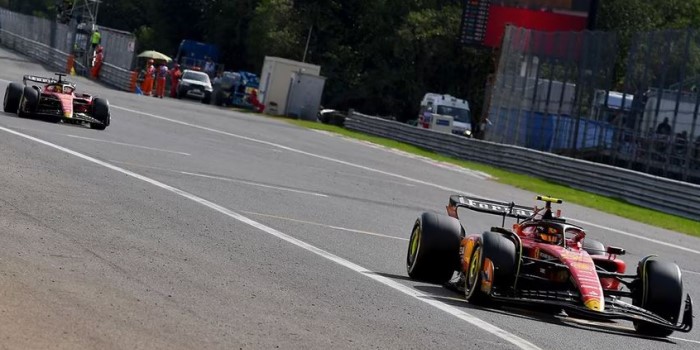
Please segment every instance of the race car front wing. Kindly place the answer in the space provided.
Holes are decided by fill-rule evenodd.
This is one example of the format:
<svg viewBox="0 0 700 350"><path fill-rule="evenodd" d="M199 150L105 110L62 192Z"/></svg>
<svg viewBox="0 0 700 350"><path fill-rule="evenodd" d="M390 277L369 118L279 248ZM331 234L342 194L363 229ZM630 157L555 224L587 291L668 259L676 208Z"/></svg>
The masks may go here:
<svg viewBox="0 0 700 350"><path fill-rule="evenodd" d="M604 311L595 311L587 308L574 302L575 297L566 293L562 295L556 292L546 291L522 290L517 296L501 295L496 292L492 293L492 298L496 301L511 303L551 305L560 307L565 310L588 317L597 319L639 321L651 323L655 325L676 331L685 332L689 332L693 326L693 315L692 300L689 294L686 297L680 324L674 324L655 314L645 309L625 302L615 297L605 297L606 307Z"/></svg>

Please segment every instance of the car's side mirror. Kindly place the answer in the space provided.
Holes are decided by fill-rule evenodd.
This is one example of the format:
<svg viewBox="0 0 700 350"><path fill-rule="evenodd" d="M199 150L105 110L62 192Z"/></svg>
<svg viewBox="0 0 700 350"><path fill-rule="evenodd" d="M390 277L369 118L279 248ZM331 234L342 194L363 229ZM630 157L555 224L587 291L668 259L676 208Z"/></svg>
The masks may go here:
<svg viewBox="0 0 700 350"><path fill-rule="evenodd" d="M617 247L609 246L606 248L606 252L609 254L614 255L625 255L626 252L625 249Z"/></svg>

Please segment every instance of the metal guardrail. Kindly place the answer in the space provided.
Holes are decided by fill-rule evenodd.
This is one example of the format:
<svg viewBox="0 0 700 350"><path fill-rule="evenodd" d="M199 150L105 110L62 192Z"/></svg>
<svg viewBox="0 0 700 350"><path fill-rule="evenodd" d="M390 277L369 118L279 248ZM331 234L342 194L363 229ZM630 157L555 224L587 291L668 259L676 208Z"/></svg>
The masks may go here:
<svg viewBox="0 0 700 350"><path fill-rule="evenodd" d="M35 59L59 71L66 71L69 54L50 47L45 44L26 38L3 29L0 29L0 40L2 45L13 50ZM99 80L107 84L125 91L130 91L130 86L131 72L111 64L104 62L101 70Z"/></svg>
<svg viewBox="0 0 700 350"><path fill-rule="evenodd" d="M473 139L419 128L393 121L351 112L345 120L345 128L411 144L437 153L495 166L516 172L534 176L605 196L622 199L630 203L695 220L700 220L700 185L682 182L629 170L520 147Z"/></svg>

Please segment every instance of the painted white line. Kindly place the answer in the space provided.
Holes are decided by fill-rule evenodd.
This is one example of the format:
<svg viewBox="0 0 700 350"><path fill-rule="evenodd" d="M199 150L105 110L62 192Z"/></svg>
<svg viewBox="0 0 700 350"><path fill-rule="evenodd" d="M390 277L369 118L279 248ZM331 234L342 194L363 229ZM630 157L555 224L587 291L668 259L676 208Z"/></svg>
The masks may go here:
<svg viewBox="0 0 700 350"><path fill-rule="evenodd" d="M191 176L213 179L230 182L240 183L258 187L268 188L272 189L316 196L321 197L329 197L328 195L319 193L277 186L268 185L249 181L234 179L225 177L208 175L199 173L195 173L165 168L143 165L135 163L112 160L109 161L113 163L117 163L151 169L164 171L186 175Z"/></svg>
<svg viewBox="0 0 700 350"><path fill-rule="evenodd" d="M474 177L483 180L491 179L492 176L484 172L465 168L454 164L436 160L423 156L414 154L394 148L381 145L365 140L360 140L330 132L322 130L318 130L312 129L312 131L325 135L342 139L349 142L380 150L404 157L417 160L451 171Z"/></svg>
<svg viewBox="0 0 700 350"><path fill-rule="evenodd" d="M687 270L681 270L683 274L684 273L690 274L692 275L696 275L700 276L700 272L691 271Z"/></svg>
<svg viewBox="0 0 700 350"><path fill-rule="evenodd" d="M681 341L694 343L699 344L700 344L700 341L686 339L674 337L667 337L670 339Z"/></svg>
<svg viewBox="0 0 700 350"><path fill-rule="evenodd" d="M659 240L638 235L630 233L620 230L604 226L581 220L567 218L567 221L572 221L580 223L586 226L591 226L606 230L626 236L631 237L669 247L700 255L700 251L692 249L682 246L670 243L664 242Z"/></svg>
<svg viewBox="0 0 700 350"><path fill-rule="evenodd" d="M112 108L118 109L132 113L146 116L198 129L229 136L240 139L270 146L296 153L345 165L351 167L358 168L367 171L381 174L419 184L433 187L453 193L465 193L467 192L456 189L408 177L402 175L384 171L377 169L320 155L312 153L275 143L219 130L194 124L135 110L114 105L111 105Z"/></svg>
<svg viewBox="0 0 700 350"><path fill-rule="evenodd" d="M204 174L187 172L183 171L179 171L179 173L186 175L205 178L218 180L245 184L253 186L272 189L291 192L316 196L321 197L330 197L324 194L302 190L298 190L290 188L269 185L253 182L243 180L239 180L225 177L215 176L208 175Z"/></svg>
<svg viewBox="0 0 700 350"><path fill-rule="evenodd" d="M529 341L465 312L460 309L434 299L430 296L376 273L345 259L272 228L203 198L150 178L106 162L35 137L28 135L0 126L0 130L47 146L74 156L145 182L205 206L227 216L301 248L314 253L337 264L356 272L409 296L426 303L474 326L492 334L522 349L540 350L541 349Z"/></svg>
<svg viewBox="0 0 700 350"><path fill-rule="evenodd" d="M300 223L310 225L328 228L332 229L337 230L374 236L392 239L406 241L410 239L404 238L387 235L371 232L334 226L320 223L308 221L279 216L248 211L241 211L242 213L257 216L265 217L287 221Z"/></svg>
<svg viewBox="0 0 700 350"><path fill-rule="evenodd" d="M160 116L113 105L111 107L129 112L146 116L174 123L233 137L249 141L267 145L300 154L337 163L371 172L377 173L401 179L407 181L435 188L453 193L458 193L470 196L478 196L468 192L413 178L352 163L296 149L286 146L267 141L257 139L227 132ZM642 236L605 226L591 223L579 220L569 219L569 220L596 227L616 233L674 248L700 255L700 251Z"/></svg>
<svg viewBox="0 0 700 350"><path fill-rule="evenodd" d="M341 175L352 177L367 179L375 181L391 183L409 187L415 187L415 185L409 183L397 181L388 180L380 179L375 177L367 176L356 174L354 174L346 172L337 171L334 173ZM323 169L326 170L328 169Z"/></svg>
<svg viewBox="0 0 700 350"><path fill-rule="evenodd" d="M149 147L126 143L105 140L80 136L68 134L65 135L72 138L88 140L92 141L112 144L125 146L130 147L162 152L178 154L188 156L192 155L191 154L183 152L174 151L156 148Z"/></svg>

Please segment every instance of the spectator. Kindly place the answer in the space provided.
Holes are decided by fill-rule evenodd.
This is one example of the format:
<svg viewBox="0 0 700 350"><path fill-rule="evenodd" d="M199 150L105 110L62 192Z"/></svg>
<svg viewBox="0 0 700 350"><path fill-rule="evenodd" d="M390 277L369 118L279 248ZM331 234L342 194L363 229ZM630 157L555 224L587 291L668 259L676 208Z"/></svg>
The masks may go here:
<svg viewBox="0 0 700 350"><path fill-rule="evenodd" d="M168 69L166 65L167 64L162 64L158 69L156 73L157 78L156 79L156 94L153 96L159 98L163 98L165 91L166 80L168 75Z"/></svg>
<svg viewBox="0 0 700 350"><path fill-rule="evenodd" d="M154 64L153 66L154 60L152 59L148 59L146 67L144 73L144 78L142 86L142 91L145 96L150 96L152 92L154 80L155 70Z"/></svg>
<svg viewBox="0 0 700 350"><path fill-rule="evenodd" d="M206 61L204 68L204 72L211 78L214 78L214 74L216 69L215 64L211 59L212 58L208 57L207 56Z"/></svg>
<svg viewBox="0 0 700 350"><path fill-rule="evenodd" d="M671 135L672 129L670 125L667 117L665 118L664 118L663 122L659 124L656 130L656 133L660 135L664 135L669 136Z"/></svg>
<svg viewBox="0 0 700 350"><path fill-rule="evenodd" d="M98 27L95 27L91 37L91 46L93 53L101 43L101 34L99 31Z"/></svg>
<svg viewBox="0 0 700 350"><path fill-rule="evenodd" d="M177 91L180 80L182 76L182 72L180 69L180 65L176 63L170 73L171 79L171 84L170 97L175 98L177 98Z"/></svg>
<svg viewBox="0 0 700 350"><path fill-rule="evenodd" d="M103 50L102 46L98 45L96 49L93 64L91 71L91 76L96 79L99 78L99 75L103 61L104 57Z"/></svg>

